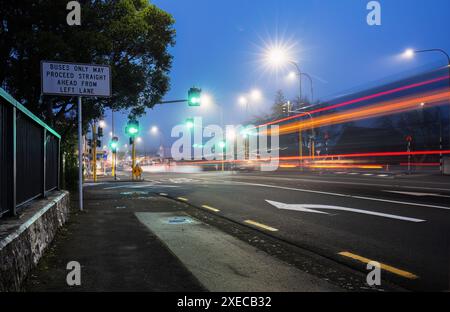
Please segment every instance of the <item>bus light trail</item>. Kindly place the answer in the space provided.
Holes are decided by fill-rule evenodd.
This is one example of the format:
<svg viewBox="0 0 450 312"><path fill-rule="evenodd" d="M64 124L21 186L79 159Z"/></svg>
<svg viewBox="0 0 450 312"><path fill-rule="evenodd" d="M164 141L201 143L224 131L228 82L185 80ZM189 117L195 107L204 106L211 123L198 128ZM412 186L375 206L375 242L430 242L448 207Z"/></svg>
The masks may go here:
<svg viewBox="0 0 450 312"><path fill-rule="evenodd" d="M449 102L450 96L450 91L439 91L441 92L428 94L417 97L410 98L399 100L384 102L368 106L354 109L344 112L335 113L317 117L311 120L299 121L288 124L282 125L279 128L279 135L298 132L300 130L304 130L343 123L377 117L385 116L418 109L421 103L426 103L426 107L430 107L444 104ZM270 134L270 130L265 130L260 132L263 134Z"/></svg>
<svg viewBox="0 0 450 312"><path fill-rule="evenodd" d="M310 111L307 113L302 113L292 116L280 119L263 124L257 126L256 128L278 124L287 121L300 118L305 117L309 114L313 115L319 113L354 104L373 99L388 95L394 94L403 91L409 90L415 88L432 84L440 81L449 80L450 76L443 76L437 78L413 84L405 86L374 94L362 97L341 103Z"/></svg>

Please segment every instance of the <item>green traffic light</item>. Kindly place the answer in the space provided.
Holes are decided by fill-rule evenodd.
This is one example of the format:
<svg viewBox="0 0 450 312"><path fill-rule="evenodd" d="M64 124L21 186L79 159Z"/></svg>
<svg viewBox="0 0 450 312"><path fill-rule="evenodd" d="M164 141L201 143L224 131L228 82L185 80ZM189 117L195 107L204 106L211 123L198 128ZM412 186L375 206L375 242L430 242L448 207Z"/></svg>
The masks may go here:
<svg viewBox="0 0 450 312"><path fill-rule="evenodd" d="M194 87L195 88L191 88L188 92L188 102L189 106L200 106L201 104L201 94L202 90Z"/></svg>
<svg viewBox="0 0 450 312"><path fill-rule="evenodd" d="M188 129L190 129L194 128L194 120L191 118L190 118L186 120L185 124Z"/></svg>
<svg viewBox="0 0 450 312"><path fill-rule="evenodd" d="M133 127L131 127L128 129L128 133L132 135L134 135L138 133L139 132L137 128Z"/></svg>
<svg viewBox="0 0 450 312"><path fill-rule="evenodd" d="M127 126L126 128L126 132L130 137L134 137L138 135L139 131L139 123L136 121L130 121Z"/></svg>

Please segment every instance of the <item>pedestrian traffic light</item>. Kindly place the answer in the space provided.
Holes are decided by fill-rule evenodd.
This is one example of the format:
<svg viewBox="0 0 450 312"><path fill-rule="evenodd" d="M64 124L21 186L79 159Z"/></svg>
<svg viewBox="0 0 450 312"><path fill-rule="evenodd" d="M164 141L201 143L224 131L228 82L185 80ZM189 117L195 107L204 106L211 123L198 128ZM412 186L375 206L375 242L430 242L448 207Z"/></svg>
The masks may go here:
<svg viewBox="0 0 450 312"><path fill-rule="evenodd" d="M117 152L118 146L118 139L119 141L118 137L113 137L110 143L110 147L112 152L115 153Z"/></svg>
<svg viewBox="0 0 450 312"><path fill-rule="evenodd" d="M134 137L130 137L129 142L130 145L133 145L134 143Z"/></svg>
<svg viewBox="0 0 450 312"><path fill-rule="evenodd" d="M192 87L194 88L189 89L188 94L188 105L191 106L200 106L201 104L201 94L202 90L198 88Z"/></svg>
<svg viewBox="0 0 450 312"><path fill-rule="evenodd" d="M98 127L98 132L97 136L99 137L103 137L103 128L102 127Z"/></svg>
<svg viewBox="0 0 450 312"><path fill-rule="evenodd" d="M188 118L187 120L186 118L186 122L185 124L188 129L192 129L194 126L194 119L192 118Z"/></svg>
<svg viewBox="0 0 450 312"><path fill-rule="evenodd" d="M100 140L96 140L97 146L97 148L101 148L102 146L102 141Z"/></svg>
<svg viewBox="0 0 450 312"><path fill-rule="evenodd" d="M126 128L126 134L130 136L131 137L135 137L138 135L139 131L139 122L137 121L129 121Z"/></svg>

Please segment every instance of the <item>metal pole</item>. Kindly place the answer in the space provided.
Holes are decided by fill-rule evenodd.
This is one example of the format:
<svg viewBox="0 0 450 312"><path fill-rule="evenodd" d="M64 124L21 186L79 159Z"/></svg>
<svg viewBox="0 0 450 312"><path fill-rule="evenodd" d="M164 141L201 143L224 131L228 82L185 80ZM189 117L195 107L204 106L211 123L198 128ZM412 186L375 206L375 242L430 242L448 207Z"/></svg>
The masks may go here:
<svg viewBox="0 0 450 312"><path fill-rule="evenodd" d="M45 198L46 198L46 157L47 157L46 153L47 141L46 143L47 134L47 130L45 127L43 130L43 158L42 156L43 165L42 174L43 172L42 187L42 197Z"/></svg>
<svg viewBox="0 0 450 312"><path fill-rule="evenodd" d="M17 209L16 211L17 205L17 108L13 106L12 115L12 176L12 189L11 210L11 214L14 216L18 215L17 214Z"/></svg>
<svg viewBox="0 0 450 312"><path fill-rule="evenodd" d="M78 98L78 142L79 164L79 205L80 211L83 211L83 156L82 135L82 99L80 95Z"/></svg>
<svg viewBox="0 0 450 312"><path fill-rule="evenodd" d="M92 130L93 136L93 144L92 142L93 148L93 181L96 182L97 182L97 139L96 128L96 124L94 121Z"/></svg>
<svg viewBox="0 0 450 312"><path fill-rule="evenodd" d="M135 176L134 172L136 163L136 149L135 147L136 143L135 138L133 138L132 151L132 178L134 181Z"/></svg>
<svg viewBox="0 0 450 312"><path fill-rule="evenodd" d="M114 176L114 180L117 180L116 169L116 164L117 160L116 156L117 152L113 152L112 159L113 163L112 170L112 175ZM115 136L114 116L114 111L112 108L112 138L116 137Z"/></svg>

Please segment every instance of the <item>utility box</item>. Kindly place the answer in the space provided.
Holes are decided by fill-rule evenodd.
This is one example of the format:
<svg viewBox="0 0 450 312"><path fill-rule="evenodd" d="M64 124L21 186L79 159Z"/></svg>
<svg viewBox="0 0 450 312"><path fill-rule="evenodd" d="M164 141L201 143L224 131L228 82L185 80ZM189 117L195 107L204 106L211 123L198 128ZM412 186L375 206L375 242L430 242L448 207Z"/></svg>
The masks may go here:
<svg viewBox="0 0 450 312"><path fill-rule="evenodd" d="M450 175L450 157L444 157L443 160L443 174L446 175Z"/></svg>

